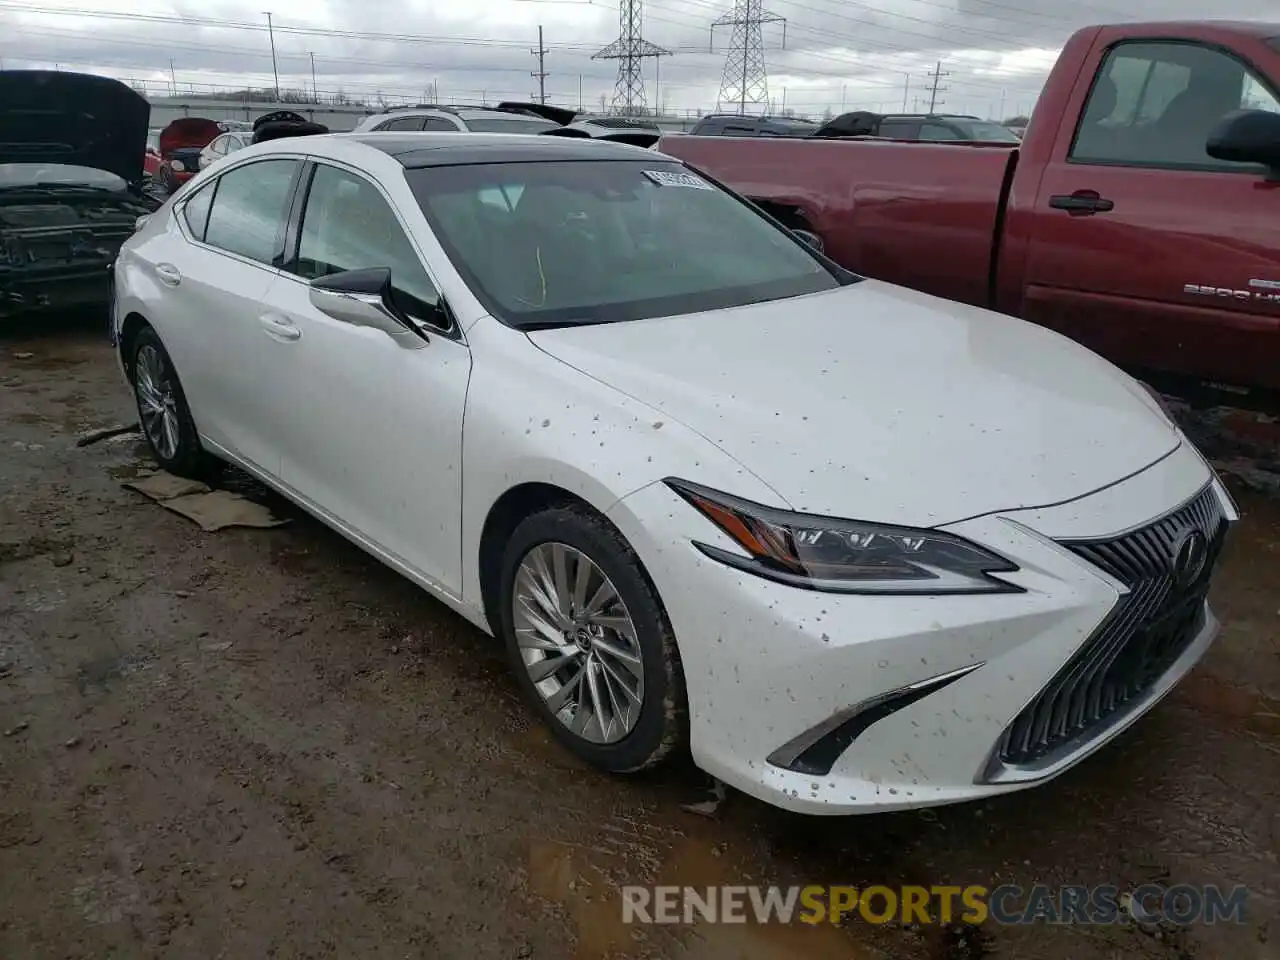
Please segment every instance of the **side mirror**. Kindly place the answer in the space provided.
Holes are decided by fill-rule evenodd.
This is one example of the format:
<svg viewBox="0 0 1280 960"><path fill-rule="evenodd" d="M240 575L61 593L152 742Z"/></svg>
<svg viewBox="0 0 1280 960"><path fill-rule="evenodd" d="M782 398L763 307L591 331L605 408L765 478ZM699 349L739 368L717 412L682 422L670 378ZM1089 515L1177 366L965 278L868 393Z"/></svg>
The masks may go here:
<svg viewBox="0 0 1280 960"><path fill-rule="evenodd" d="M390 268L382 267L341 272L317 278L310 282L309 298L312 306L332 318L348 324L380 330L402 347L415 350L427 345L426 335L393 303Z"/></svg>
<svg viewBox="0 0 1280 960"><path fill-rule="evenodd" d="M790 232L799 240L819 253L824 253L824 244L820 236L810 231L801 229L794 229Z"/></svg>
<svg viewBox="0 0 1280 960"><path fill-rule="evenodd" d="M144 228L151 217L151 214L145 214L137 217L134 224L134 232L139 232Z"/></svg>
<svg viewBox="0 0 1280 960"><path fill-rule="evenodd" d="M1206 151L1209 156L1223 161L1261 164L1272 171L1273 178L1280 177L1280 114L1259 110L1238 110L1223 117L1210 133L1206 142Z"/></svg>

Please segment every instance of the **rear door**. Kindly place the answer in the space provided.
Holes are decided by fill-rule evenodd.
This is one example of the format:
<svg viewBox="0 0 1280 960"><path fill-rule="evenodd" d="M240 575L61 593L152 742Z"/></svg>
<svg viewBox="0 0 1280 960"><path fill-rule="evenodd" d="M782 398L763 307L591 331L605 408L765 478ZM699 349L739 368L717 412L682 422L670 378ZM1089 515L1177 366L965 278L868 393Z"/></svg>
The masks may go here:
<svg viewBox="0 0 1280 960"><path fill-rule="evenodd" d="M177 214L189 242L165 245L165 260L154 265L158 281L166 286L165 315L154 320L174 361L201 434L274 477L279 473L279 457L274 436L277 414L271 370L285 346L268 322L263 301L277 276L282 257L287 210L301 164L296 158L270 158L235 167L183 200Z"/></svg>
<svg viewBox="0 0 1280 960"><path fill-rule="evenodd" d="M1226 113L1244 107L1280 112L1276 90L1250 62L1225 48L1183 39L1154 39L1100 43L1090 55L1071 101L1071 114L1082 117L1077 128L1061 131L1044 172L1031 217L1021 316L1061 331L1119 363L1143 373L1154 371L1236 386L1280 382L1280 244L1275 224L1280 213L1280 184L1267 182L1259 167L1213 160L1204 150L1209 131Z"/></svg>

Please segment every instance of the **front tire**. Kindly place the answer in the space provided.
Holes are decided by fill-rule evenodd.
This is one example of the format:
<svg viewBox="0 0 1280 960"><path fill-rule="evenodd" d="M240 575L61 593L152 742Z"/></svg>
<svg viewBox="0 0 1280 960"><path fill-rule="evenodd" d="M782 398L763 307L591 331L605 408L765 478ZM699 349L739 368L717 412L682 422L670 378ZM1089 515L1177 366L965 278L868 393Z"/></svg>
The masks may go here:
<svg viewBox="0 0 1280 960"><path fill-rule="evenodd" d="M625 773L654 767L687 741L687 705L683 675L673 633L656 592L629 544L609 522L583 505L548 508L525 519L514 531L505 551L501 580L501 630L518 684L555 735L574 754L606 772Z"/></svg>
<svg viewBox="0 0 1280 960"><path fill-rule="evenodd" d="M159 337L152 328L146 327L138 333L132 344L131 371L141 430L154 459L166 472L193 479L214 480L222 468L221 463L203 450L175 368Z"/></svg>

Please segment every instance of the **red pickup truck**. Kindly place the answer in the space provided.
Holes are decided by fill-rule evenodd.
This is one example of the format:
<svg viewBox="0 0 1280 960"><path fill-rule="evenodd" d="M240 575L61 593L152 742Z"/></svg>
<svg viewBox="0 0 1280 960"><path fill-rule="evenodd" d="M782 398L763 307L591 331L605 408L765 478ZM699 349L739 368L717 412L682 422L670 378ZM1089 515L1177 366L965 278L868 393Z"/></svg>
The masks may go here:
<svg viewBox="0 0 1280 960"><path fill-rule="evenodd" d="M749 139L668 135L654 149L681 159L756 202L788 225L818 234L829 256L854 272L1025 318L1067 334L1158 386L1197 399L1268 408L1280 404L1280 25L1218 22L1130 24L1084 28L1070 37L1048 80L1020 146L907 143L879 140Z"/></svg>

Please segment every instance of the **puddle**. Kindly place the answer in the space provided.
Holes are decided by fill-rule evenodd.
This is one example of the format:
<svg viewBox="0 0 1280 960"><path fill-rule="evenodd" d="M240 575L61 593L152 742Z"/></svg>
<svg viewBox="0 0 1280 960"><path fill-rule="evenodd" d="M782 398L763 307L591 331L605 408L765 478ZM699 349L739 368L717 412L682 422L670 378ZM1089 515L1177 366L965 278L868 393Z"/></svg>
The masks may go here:
<svg viewBox="0 0 1280 960"><path fill-rule="evenodd" d="M1178 695L1193 706L1227 721L1233 727L1270 738L1280 737L1280 700L1276 700L1227 682L1208 674L1198 673L1185 679L1178 687Z"/></svg>
<svg viewBox="0 0 1280 960"><path fill-rule="evenodd" d="M577 929L578 944L572 960L604 960L608 958L650 955L657 946L665 956L690 960L856 960L872 952L859 949L848 931L829 924L759 923L747 905L745 923L710 923L696 916L691 924L663 925L624 922L621 886L637 879L627 875L624 856L608 857L599 850L555 841L535 840L529 848L529 885L535 894L565 906ZM704 893L707 887L768 883L750 872L746 865L723 851L725 847L702 837L688 836L672 844L661 859L650 885L689 887Z"/></svg>

